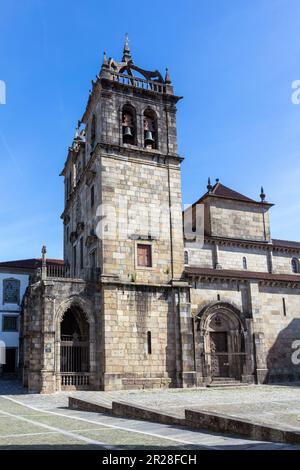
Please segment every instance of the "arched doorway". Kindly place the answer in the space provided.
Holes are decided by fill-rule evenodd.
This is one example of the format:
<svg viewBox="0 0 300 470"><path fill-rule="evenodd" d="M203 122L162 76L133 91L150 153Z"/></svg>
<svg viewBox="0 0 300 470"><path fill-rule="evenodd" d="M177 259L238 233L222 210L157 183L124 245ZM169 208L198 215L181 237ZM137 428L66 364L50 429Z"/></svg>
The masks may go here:
<svg viewBox="0 0 300 470"><path fill-rule="evenodd" d="M203 377L205 383L209 383L215 379L227 379L243 380L250 366L250 353L249 336L246 330L246 324L242 314L238 309L229 303L221 302L217 302L205 306L195 318L197 335L196 340L196 351L198 351L197 357L199 358L197 367L199 375Z"/></svg>
<svg viewBox="0 0 300 470"><path fill-rule="evenodd" d="M208 324L206 343L206 350L207 360L210 364L211 378L234 378L240 380L242 375L245 350L243 334L240 323L235 315L231 315L227 312L217 311L210 316Z"/></svg>
<svg viewBox="0 0 300 470"><path fill-rule="evenodd" d="M77 389L89 388L90 356L90 327L85 315L81 308L76 306L72 306L66 310L60 324L60 365L61 389L68 389L73 388Z"/></svg>

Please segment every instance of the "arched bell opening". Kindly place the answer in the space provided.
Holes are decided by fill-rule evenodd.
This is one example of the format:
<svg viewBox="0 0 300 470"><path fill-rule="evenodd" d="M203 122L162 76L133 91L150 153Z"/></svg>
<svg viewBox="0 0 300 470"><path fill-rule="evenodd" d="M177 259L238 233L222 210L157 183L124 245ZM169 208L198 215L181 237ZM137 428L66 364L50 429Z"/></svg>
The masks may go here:
<svg viewBox="0 0 300 470"><path fill-rule="evenodd" d="M136 113L134 107L128 104L125 104L122 110L122 139L124 144L127 144L136 145Z"/></svg>
<svg viewBox="0 0 300 470"><path fill-rule="evenodd" d="M146 109L144 113L144 147L146 148L153 149L157 149L158 147L157 132L157 118L156 114L153 110L149 109Z"/></svg>

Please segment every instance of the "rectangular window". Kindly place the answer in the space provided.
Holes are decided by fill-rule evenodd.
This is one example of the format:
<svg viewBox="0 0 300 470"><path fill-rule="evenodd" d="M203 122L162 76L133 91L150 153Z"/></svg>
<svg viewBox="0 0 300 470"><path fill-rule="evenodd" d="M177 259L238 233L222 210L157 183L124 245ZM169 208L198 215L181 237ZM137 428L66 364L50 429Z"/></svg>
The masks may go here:
<svg viewBox="0 0 300 470"><path fill-rule="evenodd" d="M2 320L2 331L5 332L14 332L18 331L18 318L15 314L14 316L10 315L3 315Z"/></svg>
<svg viewBox="0 0 300 470"><path fill-rule="evenodd" d="M93 250L90 254L90 265L92 269L96 268L96 250Z"/></svg>
<svg viewBox="0 0 300 470"><path fill-rule="evenodd" d="M76 245L74 245L73 248L73 263L74 273L75 273L77 261L77 254Z"/></svg>
<svg viewBox="0 0 300 470"><path fill-rule="evenodd" d="M14 304L19 304L20 302L20 281L16 279L13 278L3 279L3 304L9 303Z"/></svg>
<svg viewBox="0 0 300 470"><path fill-rule="evenodd" d="M287 314L286 305L285 298L282 298L283 308L283 313L285 317Z"/></svg>
<svg viewBox="0 0 300 470"><path fill-rule="evenodd" d="M68 193L69 195L72 191L72 175L73 174L69 173L69 191Z"/></svg>
<svg viewBox="0 0 300 470"><path fill-rule="evenodd" d="M152 354L152 344L151 331L148 331L147 334L147 344L148 354Z"/></svg>
<svg viewBox="0 0 300 470"><path fill-rule="evenodd" d="M147 244L137 244L137 265L143 267L152 267L152 246Z"/></svg>
<svg viewBox="0 0 300 470"><path fill-rule="evenodd" d="M81 237L80 242L80 267L82 270L84 266L83 253L83 237Z"/></svg>
<svg viewBox="0 0 300 470"><path fill-rule="evenodd" d="M94 191L94 184L91 188L90 192L91 200L91 207L95 206L94 205L94 196L95 198Z"/></svg>

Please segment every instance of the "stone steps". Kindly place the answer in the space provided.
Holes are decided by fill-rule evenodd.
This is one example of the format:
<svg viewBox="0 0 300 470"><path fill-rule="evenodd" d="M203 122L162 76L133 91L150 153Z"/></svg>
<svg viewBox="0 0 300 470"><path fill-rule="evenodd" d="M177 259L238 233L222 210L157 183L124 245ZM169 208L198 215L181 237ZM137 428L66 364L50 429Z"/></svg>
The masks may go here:
<svg viewBox="0 0 300 470"><path fill-rule="evenodd" d="M240 381L234 378L226 377L215 377L210 384L206 385L210 388L214 388L233 387L238 387L248 385L248 384L243 383Z"/></svg>

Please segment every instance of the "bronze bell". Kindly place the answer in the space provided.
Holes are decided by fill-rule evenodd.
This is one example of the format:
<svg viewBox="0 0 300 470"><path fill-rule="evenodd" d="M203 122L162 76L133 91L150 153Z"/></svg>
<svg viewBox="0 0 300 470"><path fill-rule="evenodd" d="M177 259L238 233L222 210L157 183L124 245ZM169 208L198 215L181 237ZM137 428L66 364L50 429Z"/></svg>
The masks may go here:
<svg viewBox="0 0 300 470"><path fill-rule="evenodd" d="M132 127L126 126L124 130L124 136L132 137L133 136L131 128Z"/></svg>
<svg viewBox="0 0 300 470"><path fill-rule="evenodd" d="M154 141L153 136L151 131L147 130L146 133L145 138L145 142L146 146L148 144L154 144Z"/></svg>

